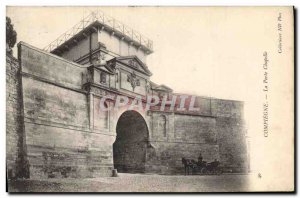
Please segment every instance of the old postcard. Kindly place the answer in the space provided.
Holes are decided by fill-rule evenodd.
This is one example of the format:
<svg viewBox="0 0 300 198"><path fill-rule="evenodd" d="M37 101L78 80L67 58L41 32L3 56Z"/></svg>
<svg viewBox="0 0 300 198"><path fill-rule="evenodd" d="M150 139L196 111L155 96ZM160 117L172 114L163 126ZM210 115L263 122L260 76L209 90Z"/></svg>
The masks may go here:
<svg viewBox="0 0 300 198"><path fill-rule="evenodd" d="M294 7L29 7L7 6L6 11L6 171L8 192L258 192L293 192L295 188L294 143Z"/></svg>

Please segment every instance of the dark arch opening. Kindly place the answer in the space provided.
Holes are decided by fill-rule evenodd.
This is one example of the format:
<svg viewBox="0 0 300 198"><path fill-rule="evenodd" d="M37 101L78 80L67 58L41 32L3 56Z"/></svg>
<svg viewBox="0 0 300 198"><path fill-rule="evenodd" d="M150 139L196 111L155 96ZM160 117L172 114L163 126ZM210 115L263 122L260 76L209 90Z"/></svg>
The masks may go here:
<svg viewBox="0 0 300 198"><path fill-rule="evenodd" d="M146 153L148 138L148 130L147 125L144 119L138 112L134 111L125 111L120 117L117 123L116 131L117 135L116 140L113 145L113 153L114 167L118 172L133 173L145 173Z"/></svg>

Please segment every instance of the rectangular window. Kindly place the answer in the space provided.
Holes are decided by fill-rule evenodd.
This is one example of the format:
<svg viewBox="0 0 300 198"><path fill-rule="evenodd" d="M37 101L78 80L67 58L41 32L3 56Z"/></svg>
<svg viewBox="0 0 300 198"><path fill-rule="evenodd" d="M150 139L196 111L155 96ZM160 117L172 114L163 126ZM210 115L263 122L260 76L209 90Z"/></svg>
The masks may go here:
<svg viewBox="0 0 300 198"><path fill-rule="evenodd" d="M103 72L101 72L100 75L100 83L105 84L106 84L106 74Z"/></svg>

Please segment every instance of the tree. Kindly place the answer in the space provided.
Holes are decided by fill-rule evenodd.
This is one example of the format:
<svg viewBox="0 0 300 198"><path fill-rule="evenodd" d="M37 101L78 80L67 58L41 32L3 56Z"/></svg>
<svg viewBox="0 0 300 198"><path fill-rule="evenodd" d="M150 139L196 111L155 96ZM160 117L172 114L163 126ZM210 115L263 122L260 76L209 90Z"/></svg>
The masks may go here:
<svg viewBox="0 0 300 198"><path fill-rule="evenodd" d="M9 17L6 17L6 50L8 53L12 53L11 47L12 48L13 48L16 42L17 36L17 34L13 27L13 23L12 25L11 20Z"/></svg>

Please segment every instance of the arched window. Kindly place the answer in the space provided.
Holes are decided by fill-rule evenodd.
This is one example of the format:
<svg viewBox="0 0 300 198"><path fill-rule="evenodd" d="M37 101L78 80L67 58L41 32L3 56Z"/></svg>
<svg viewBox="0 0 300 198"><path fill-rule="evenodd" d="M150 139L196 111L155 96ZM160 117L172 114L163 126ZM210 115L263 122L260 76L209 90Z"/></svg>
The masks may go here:
<svg viewBox="0 0 300 198"><path fill-rule="evenodd" d="M164 115L160 115L158 119L158 132L159 136L167 137L165 136L167 136L166 129L166 121L167 123L166 116Z"/></svg>

